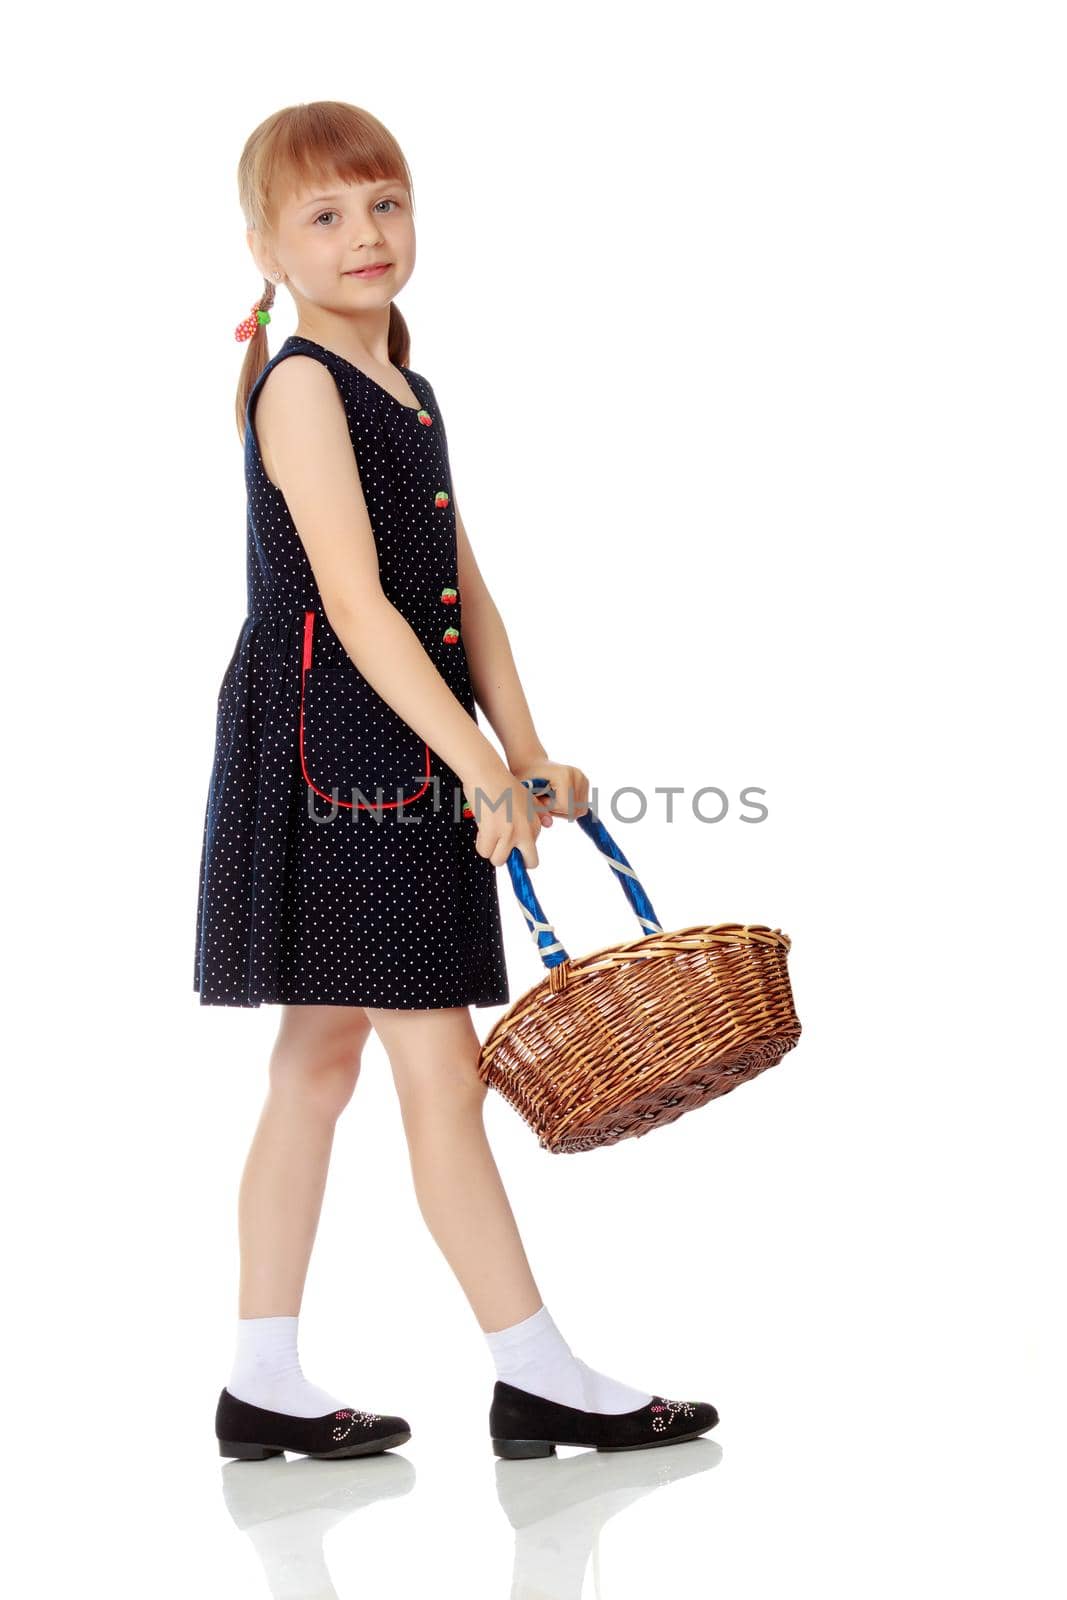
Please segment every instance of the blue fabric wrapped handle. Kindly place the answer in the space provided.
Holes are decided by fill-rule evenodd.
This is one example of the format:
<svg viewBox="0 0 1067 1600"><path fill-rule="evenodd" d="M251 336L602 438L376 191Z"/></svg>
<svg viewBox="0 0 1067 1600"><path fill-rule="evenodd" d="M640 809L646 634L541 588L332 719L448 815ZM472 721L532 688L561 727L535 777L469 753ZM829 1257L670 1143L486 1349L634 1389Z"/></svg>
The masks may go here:
<svg viewBox="0 0 1067 1600"><path fill-rule="evenodd" d="M625 894L646 936L663 931L648 897L623 853L592 809L577 815L574 820L592 840L617 874ZM533 889L521 851L517 846L512 848L506 862L516 896L526 919L544 965L549 970L570 958L545 915ZM536 794L555 794L547 778L522 779L524 785Z"/></svg>

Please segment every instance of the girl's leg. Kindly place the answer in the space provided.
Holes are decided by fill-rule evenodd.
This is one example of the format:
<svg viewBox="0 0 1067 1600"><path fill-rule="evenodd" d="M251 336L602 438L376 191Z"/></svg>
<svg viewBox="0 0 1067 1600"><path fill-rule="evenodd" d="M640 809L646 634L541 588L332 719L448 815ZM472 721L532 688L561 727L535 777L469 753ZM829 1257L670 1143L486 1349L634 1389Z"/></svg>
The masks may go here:
<svg viewBox="0 0 1067 1600"><path fill-rule="evenodd" d="M364 1010L349 1006L285 1006L269 1065L269 1089L244 1168L238 1202L240 1265L238 1344L228 1389L238 1398L271 1409L305 1416L320 1415L346 1402L303 1379L296 1348L296 1329L311 1251L318 1226L337 1118L351 1099L359 1074L363 1047L371 1028Z"/></svg>
<svg viewBox="0 0 1067 1600"><path fill-rule="evenodd" d="M487 1090L476 1074L480 1045L467 1007L423 1010L367 1009L367 1014L388 1054L399 1098L418 1203L426 1224L460 1283L482 1329L501 1378L532 1393L586 1410L622 1412L647 1404L651 1393L618 1382L575 1357L541 1299L483 1125L483 1108Z"/></svg>
<svg viewBox="0 0 1067 1600"><path fill-rule="evenodd" d="M342 1006L285 1006L269 1064L269 1088L241 1179L238 1211L240 1246L239 1317L299 1315L310 1255L318 1225L337 1118L349 1102L358 1080L363 1050L371 1025L362 1008Z"/></svg>
<svg viewBox="0 0 1067 1600"><path fill-rule="evenodd" d="M401 1110L417 1200L424 1220L461 1285L483 1331L497 1330L533 1314L542 1304L483 1124L483 1104L488 1091L476 1075L480 1046L467 1008L396 1010L367 1007L367 1015L388 1055Z"/></svg>

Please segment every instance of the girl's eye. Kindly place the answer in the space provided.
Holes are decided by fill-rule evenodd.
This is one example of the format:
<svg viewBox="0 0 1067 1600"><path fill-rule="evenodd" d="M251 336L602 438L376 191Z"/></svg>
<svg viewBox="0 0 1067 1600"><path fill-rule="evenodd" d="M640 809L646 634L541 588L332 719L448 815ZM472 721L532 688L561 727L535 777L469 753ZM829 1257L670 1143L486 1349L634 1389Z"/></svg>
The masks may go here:
<svg viewBox="0 0 1067 1600"><path fill-rule="evenodd" d="M377 203L375 207L387 204L395 207L399 204L395 199L389 198L385 198ZM339 215L336 211L329 210L319 214L314 219L314 223L317 224L323 216Z"/></svg>

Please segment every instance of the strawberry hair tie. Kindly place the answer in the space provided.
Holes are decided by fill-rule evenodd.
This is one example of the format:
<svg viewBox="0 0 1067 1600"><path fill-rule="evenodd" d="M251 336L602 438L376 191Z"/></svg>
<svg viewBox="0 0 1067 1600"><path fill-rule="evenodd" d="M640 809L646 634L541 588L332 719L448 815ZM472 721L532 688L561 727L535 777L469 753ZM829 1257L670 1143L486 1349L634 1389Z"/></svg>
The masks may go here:
<svg viewBox="0 0 1067 1600"><path fill-rule="evenodd" d="M250 315L239 324L235 331L235 338L239 341L248 340L256 333L259 327L267 324L271 321L269 309L274 304L275 292L274 282L264 277L265 289L253 306ZM274 275L280 280L281 272Z"/></svg>
<svg viewBox="0 0 1067 1600"><path fill-rule="evenodd" d="M238 325L235 331L236 340L243 341L253 337L259 325L264 325L270 322L270 312L257 302L253 307L251 314Z"/></svg>

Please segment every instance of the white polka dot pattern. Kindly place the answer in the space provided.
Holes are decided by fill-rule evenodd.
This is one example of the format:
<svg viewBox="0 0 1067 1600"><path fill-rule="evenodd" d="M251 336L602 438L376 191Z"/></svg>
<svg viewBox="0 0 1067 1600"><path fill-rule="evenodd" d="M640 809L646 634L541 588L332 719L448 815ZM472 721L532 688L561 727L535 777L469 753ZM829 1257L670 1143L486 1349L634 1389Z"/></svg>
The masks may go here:
<svg viewBox="0 0 1067 1600"><path fill-rule="evenodd" d="M217 697L215 752L205 811L198 897L194 987L204 1005L345 1004L401 1008L502 1005L509 999L494 866L474 850L477 823L464 813L460 778L386 703L357 670L325 616L315 577L283 496L264 471L253 426L255 402L272 368L297 354L317 359L331 371L343 402L375 538L383 590L410 623L437 669L474 719L478 720L464 644L446 434L433 389L421 374L401 368L420 408L402 403L343 357L294 334L267 365L249 396L245 445L248 610Z"/></svg>

